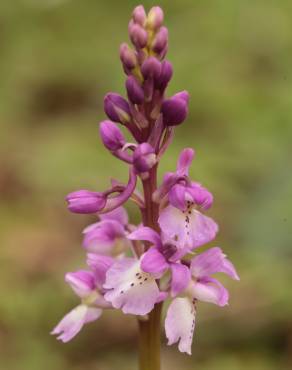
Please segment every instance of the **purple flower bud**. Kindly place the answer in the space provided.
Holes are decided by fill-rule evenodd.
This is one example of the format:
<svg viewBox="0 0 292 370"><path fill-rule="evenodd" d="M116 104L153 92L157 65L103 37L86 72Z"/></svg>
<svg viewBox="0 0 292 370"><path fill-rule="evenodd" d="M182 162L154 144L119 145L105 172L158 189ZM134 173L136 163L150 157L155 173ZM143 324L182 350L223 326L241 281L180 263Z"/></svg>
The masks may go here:
<svg viewBox="0 0 292 370"><path fill-rule="evenodd" d="M129 32L129 36L134 46L138 49L143 49L147 44L148 35L145 29L141 26L133 21L132 19L129 24L128 30Z"/></svg>
<svg viewBox="0 0 292 370"><path fill-rule="evenodd" d="M145 79L149 79L147 78L152 77L156 80L159 76L161 72L161 64L156 57L150 57L146 59L142 65L141 70L142 73Z"/></svg>
<svg viewBox="0 0 292 370"><path fill-rule="evenodd" d="M105 207L106 201L106 197L103 193L90 191L86 190L78 190L80 191L73 192L67 195L66 200L68 203L68 208L71 212L76 213L84 214L95 213L101 210Z"/></svg>
<svg viewBox="0 0 292 370"><path fill-rule="evenodd" d="M163 119L164 123L168 126L173 126L181 124L185 119L187 115L188 111L188 103L186 100L186 94L184 93L179 93L183 95L179 96L174 95L174 96L170 98L165 100L162 104L161 113L162 111Z"/></svg>
<svg viewBox="0 0 292 370"><path fill-rule="evenodd" d="M175 98L179 98L184 100L188 105L189 101L189 93L185 90L184 90L180 92L175 94L173 97Z"/></svg>
<svg viewBox="0 0 292 370"><path fill-rule="evenodd" d="M128 95L129 100L134 104L139 104L143 103L144 99L144 92L142 88L135 78L136 77L130 76L129 76L126 81L126 87Z"/></svg>
<svg viewBox="0 0 292 370"><path fill-rule="evenodd" d="M163 11L160 7L156 6L155 6L151 8L148 14L147 21L147 26L152 29L155 30L156 30L161 27L164 17Z"/></svg>
<svg viewBox="0 0 292 370"><path fill-rule="evenodd" d="M138 6L134 8L132 15L134 22L140 24L142 26L143 26L145 22L147 17L146 14L144 7L141 5Z"/></svg>
<svg viewBox="0 0 292 370"><path fill-rule="evenodd" d="M105 112L110 119L115 122L123 123L124 124L128 123L131 119L131 117L130 108L128 103L123 97L118 94L114 93L109 93L105 96L104 101L104 108Z"/></svg>
<svg viewBox="0 0 292 370"><path fill-rule="evenodd" d="M173 74L173 70L172 66L170 62L165 60L161 64L161 72L158 79L155 80L155 87L160 90L163 91L167 87L168 83L171 79Z"/></svg>
<svg viewBox="0 0 292 370"><path fill-rule="evenodd" d="M117 125L110 121L107 120L100 123L100 130L99 128L101 138L105 147L110 151L114 151L118 150L122 148L126 142L124 137L121 131L117 126Z"/></svg>
<svg viewBox="0 0 292 370"><path fill-rule="evenodd" d="M156 162L156 155L154 150L152 146L148 143L141 143L135 150L133 156L133 163L135 168L137 172L141 173L149 171L154 165Z"/></svg>
<svg viewBox="0 0 292 370"><path fill-rule="evenodd" d="M159 31L157 33L154 39L152 44L152 48L154 51L155 52L159 54L164 50L168 43L168 29L165 27L161 27Z"/></svg>
<svg viewBox="0 0 292 370"><path fill-rule="evenodd" d="M122 43L120 47L120 58L125 68L132 70L137 64L137 59L135 53L126 43Z"/></svg>

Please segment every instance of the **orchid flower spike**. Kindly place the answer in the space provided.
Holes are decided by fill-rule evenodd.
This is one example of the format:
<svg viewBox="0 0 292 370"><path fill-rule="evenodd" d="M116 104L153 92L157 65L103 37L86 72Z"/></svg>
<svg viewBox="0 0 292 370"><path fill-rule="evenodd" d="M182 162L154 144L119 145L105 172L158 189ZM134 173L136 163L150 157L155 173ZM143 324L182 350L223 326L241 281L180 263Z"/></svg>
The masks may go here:
<svg viewBox="0 0 292 370"><path fill-rule="evenodd" d="M144 368L158 368L151 361L158 358L159 346L148 346L156 341L160 334L158 323L164 301L169 301L165 322L165 331L169 346L176 342L180 351L190 354L195 327L197 306L201 300L222 307L228 304L229 292L212 274L223 273L235 280L240 280L234 266L219 247L208 248L208 244L214 240L218 232L218 224L206 214L213 204L213 196L209 190L191 178L190 168L196 152L191 148L185 148L180 153L175 171L165 173L161 183L158 179L158 167L175 135L177 125L181 125L187 120L189 107L189 94L185 89L167 98L167 88L173 76L173 67L166 57L169 45L169 34L164 22L164 13L160 7L154 6L148 12L141 4L134 9L128 25L129 38L133 46L122 42L119 53L125 79L123 96L114 92L107 93L104 99L104 111L108 118L99 123L99 133L104 146L126 169L129 178L126 184L111 179L111 185L105 191L78 190L67 195L68 210L80 214L91 214L92 223L83 230L83 249L88 269L67 273L65 279L81 302L62 319L52 332L60 341L67 342L78 334L85 324L97 320L105 309L117 309L126 314L137 315L140 324L143 347L140 361ZM129 201L138 207L141 217L137 225L131 224L124 205ZM201 246L205 248L203 252L198 253Z"/></svg>

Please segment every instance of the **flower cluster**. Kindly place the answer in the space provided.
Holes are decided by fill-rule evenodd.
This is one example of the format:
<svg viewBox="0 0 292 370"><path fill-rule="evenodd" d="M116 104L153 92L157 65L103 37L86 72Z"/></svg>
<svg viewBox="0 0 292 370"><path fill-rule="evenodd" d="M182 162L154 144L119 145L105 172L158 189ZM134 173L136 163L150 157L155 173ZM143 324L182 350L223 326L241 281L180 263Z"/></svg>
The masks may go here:
<svg viewBox="0 0 292 370"><path fill-rule="evenodd" d="M163 25L163 13L160 7L154 7L146 14L142 5L134 9L129 25L129 35L134 48L123 42L120 48L120 57L126 78L127 99L115 93L108 93L104 100L104 109L109 119L100 123L100 136L105 147L116 157L127 164L129 171L129 179L127 185L113 180L109 189L102 192L80 190L69 194L66 198L70 212L85 214L96 214L97 222L84 229L83 246L86 252L88 269L66 274L65 278L82 302L64 317L53 331L64 343L73 338L85 324L99 318L103 309L120 309L124 313L147 317L156 305L166 300L170 301L165 320L165 330L169 345L178 342L179 351L190 353L195 324L197 302L201 301L223 306L228 303L228 292L212 274L222 272L234 279L239 279L234 267L219 247L212 247L198 254L197 249L214 239L218 231L218 226L212 219L204 214L213 204L212 194L198 182L191 181L189 170L195 152L189 148L182 150L178 160L176 171L165 174L161 183L157 186L156 173L160 159L171 142L175 127L183 122L187 116L189 96L185 90L169 98L164 93L173 73L171 63L165 59L168 47L168 30ZM130 199L141 209L142 223L137 226L130 224L123 204ZM120 126L124 127L132 134L133 142L127 142ZM143 195L136 188L138 179L143 183Z"/></svg>

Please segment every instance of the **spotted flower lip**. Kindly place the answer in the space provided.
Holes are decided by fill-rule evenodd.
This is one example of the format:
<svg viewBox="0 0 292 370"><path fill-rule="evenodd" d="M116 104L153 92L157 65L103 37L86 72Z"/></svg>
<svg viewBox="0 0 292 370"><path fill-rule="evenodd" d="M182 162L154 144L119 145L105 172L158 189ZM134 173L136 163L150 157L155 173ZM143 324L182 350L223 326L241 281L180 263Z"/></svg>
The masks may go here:
<svg viewBox="0 0 292 370"><path fill-rule="evenodd" d="M228 292L218 280L210 276L215 273L222 272L234 279L239 280L238 275L233 265L219 247L214 247L196 256L192 259L190 268L192 276L188 286L180 297L174 299L168 309L165 322L165 330L169 345L178 342L179 351L191 354L191 346L195 327L196 307L196 301L202 301L212 303L221 306L227 305L229 296Z"/></svg>
<svg viewBox="0 0 292 370"><path fill-rule="evenodd" d="M185 253L185 251L189 251L208 243L214 239L218 231L218 226L211 218L204 215L198 211L191 205L186 211L182 211L174 206L170 205L160 212L159 219L159 224L162 231L164 240L170 242L176 243L181 246L181 251L182 253L175 257L182 257Z"/></svg>
<svg viewBox="0 0 292 370"><path fill-rule="evenodd" d="M104 297L108 301L116 308L121 309L126 314L145 315L153 309L155 304L160 299L160 292L155 280L155 276L143 271L141 267L141 261L134 258L125 258L115 262L107 272L104 287L107 291Z"/></svg>

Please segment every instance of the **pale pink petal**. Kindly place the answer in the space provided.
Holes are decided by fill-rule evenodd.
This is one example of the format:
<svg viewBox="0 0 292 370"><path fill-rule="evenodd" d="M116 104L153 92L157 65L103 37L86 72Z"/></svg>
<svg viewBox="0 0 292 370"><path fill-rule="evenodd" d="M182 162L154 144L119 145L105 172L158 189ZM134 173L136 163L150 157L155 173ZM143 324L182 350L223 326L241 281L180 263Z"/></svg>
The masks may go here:
<svg viewBox="0 0 292 370"><path fill-rule="evenodd" d="M227 290L218 280L211 278L204 278L203 280L191 283L189 288L192 297L204 302L212 303L220 306L224 306L228 303L229 295Z"/></svg>
<svg viewBox="0 0 292 370"><path fill-rule="evenodd" d="M161 277L166 270L168 269L169 265L163 255L159 252L157 248L153 247L152 247L144 254L142 259L141 260L141 269L145 272L155 275L156 278Z"/></svg>
<svg viewBox="0 0 292 370"><path fill-rule="evenodd" d="M160 235L150 227L141 226L127 236L131 240L135 240L148 241L159 248L160 246L161 248L161 242Z"/></svg>
<svg viewBox="0 0 292 370"><path fill-rule="evenodd" d="M193 336L195 325L195 316L196 312L194 304L189 298L185 297L183 298L175 298L170 305L168 309L165 321L165 326L166 336L168 339L168 345L172 345L174 343L179 342L178 347L181 352L185 352L191 355L191 348Z"/></svg>
<svg viewBox="0 0 292 370"><path fill-rule="evenodd" d="M176 241L176 246L181 248L186 247L192 249L200 246L213 240L217 234L218 228L217 224L210 218L202 214L193 208L188 211L184 212L170 205L160 212L159 220L159 224L164 235L164 238L172 241Z"/></svg>
<svg viewBox="0 0 292 370"><path fill-rule="evenodd" d="M125 231L123 226L119 222L112 220L104 220L89 226L82 232L84 233L83 246L89 251L95 253L107 255L116 254L122 253L128 246L129 248L129 243L125 236Z"/></svg>
<svg viewBox="0 0 292 370"><path fill-rule="evenodd" d="M112 220L116 221L125 226L126 225L128 224L128 214L125 208L121 206L107 213L99 215L99 217L103 220Z"/></svg>
<svg viewBox="0 0 292 370"><path fill-rule="evenodd" d="M178 263L173 263L170 265L172 273L171 286L171 294L173 297L177 295L186 289L189 284L191 278L191 274L189 268L186 266L182 264Z"/></svg>
<svg viewBox="0 0 292 370"><path fill-rule="evenodd" d="M73 290L78 296L82 298L85 297L91 293L95 288L95 277L92 271L80 270L76 272L70 272L65 275L65 281L70 285Z"/></svg>
<svg viewBox="0 0 292 370"><path fill-rule="evenodd" d="M106 282L103 287L110 290L105 293L104 298L111 303L116 308L121 308L123 312L138 315L145 315L151 311L159 297L160 293L154 277L148 273L141 270L140 261L133 258L125 258L113 264L111 268L107 271L106 278Z"/></svg>
<svg viewBox="0 0 292 370"><path fill-rule="evenodd" d="M83 232L84 233L83 246L90 252L98 253L107 255L111 253L118 239L125 239L125 231L123 226L119 222L111 220L104 220L106 221L101 221L87 227Z"/></svg>
<svg viewBox="0 0 292 370"><path fill-rule="evenodd" d="M102 312L102 310L98 308L89 308L84 304L78 306L68 313L64 317L59 323L53 330L51 334L59 336L56 338L64 342L64 343L70 341L82 328L85 323L93 321L99 318Z"/></svg>
<svg viewBox="0 0 292 370"><path fill-rule="evenodd" d="M208 276L218 272L222 272L228 275L235 280L239 280L239 277L233 265L226 257L222 250L218 247L213 247L200 254L193 258L191 264L191 268L192 274L196 277Z"/></svg>

